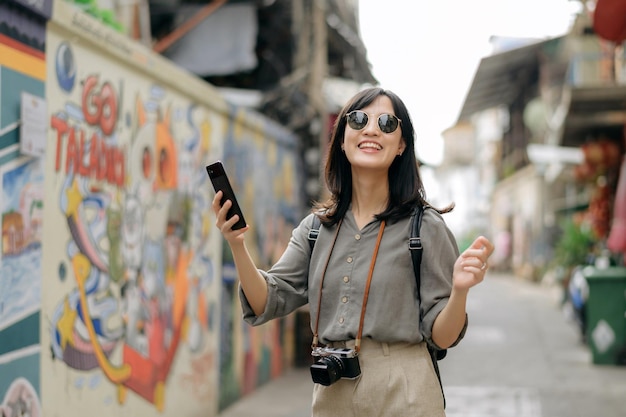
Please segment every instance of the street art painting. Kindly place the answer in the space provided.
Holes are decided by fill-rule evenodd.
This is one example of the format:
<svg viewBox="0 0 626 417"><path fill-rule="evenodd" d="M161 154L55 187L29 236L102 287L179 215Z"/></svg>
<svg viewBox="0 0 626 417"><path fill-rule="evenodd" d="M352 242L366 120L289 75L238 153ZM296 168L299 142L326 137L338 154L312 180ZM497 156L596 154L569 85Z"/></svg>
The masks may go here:
<svg viewBox="0 0 626 417"><path fill-rule="evenodd" d="M214 416L224 405L281 373L291 360L292 318L252 329L242 321L232 264L210 208L214 194L204 167L214 160L223 159L253 230L248 237L250 250L261 266L271 265L288 242L291 230L302 214L297 141L293 135L256 113L227 104L216 90L163 61L65 5L55 6L56 25L51 25L46 44L49 61L46 93L49 118L45 171L43 239L47 244L42 256L42 298L41 359L42 411L46 415L83 416L87 413L180 416Z"/></svg>
<svg viewBox="0 0 626 417"><path fill-rule="evenodd" d="M39 309L41 298L41 242L42 238L41 227L43 215L43 176L42 163L40 159L23 158L4 165L0 170L1 176L2 195L1 216L2 236L0 274L0 329L5 328L16 322L36 313Z"/></svg>
<svg viewBox="0 0 626 417"><path fill-rule="evenodd" d="M55 57L47 85L48 107L50 112L45 197L47 204L44 239L56 243L43 254L44 278L42 348L51 353L42 357L43 413L83 416L89 408L127 409L139 414L159 412L165 415L213 415L217 407L217 336L219 282L221 243L209 219L211 192L203 165L214 156L213 144L229 119L186 98L173 86L161 83L123 65L115 66L92 48L50 33L47 45L49 56ZM58 384L59 375L66 383Z"/></svg>
<svg viewBox="0 0 626 417"><path fill-rule="evenodd" d="M0 212L2 236L0 250L0 342L0 416L31 415L40 415L39 388L41 277L42 224L43 212L43 172L41 159L19 158L3 165L0 169Z"/></svg>
<svg viewBox="0 0 626 417"><path fill-rule="evenodd" d="M21 11L21 7L3 1L0 5L0 107L0 228L2 235L0 242L0 417L20 415L41 416L40 366L41 272L43 200L43 160L23 157L19 154L20 108L20 99L23 92L39 97L44 96L46 67L44 51L40 48L45 38L45 24L38 19L34 21ZM27 38L33 41L27 44L23 41Z"/></svg>
<svg viewBox="0 0 626 417"><path fill-rule="evenodd" d="M234 122L230 126L224 144L223 159L247 221L253 226L247 234L249 248L259 267L266 268L276 262L285 249L293 230L302 215L303 197L299 185L303 170L298 161L298 142L294 136L265 119L254 117L242 109L236 109L233 114ZM243 323L234 266L227 250L225 250L222 287L222 315L220 354L220 408L225 408L238 398L253 391L267 381L280 375L294 361L294 317L290 316L258 327L252 327Z"/></svg>

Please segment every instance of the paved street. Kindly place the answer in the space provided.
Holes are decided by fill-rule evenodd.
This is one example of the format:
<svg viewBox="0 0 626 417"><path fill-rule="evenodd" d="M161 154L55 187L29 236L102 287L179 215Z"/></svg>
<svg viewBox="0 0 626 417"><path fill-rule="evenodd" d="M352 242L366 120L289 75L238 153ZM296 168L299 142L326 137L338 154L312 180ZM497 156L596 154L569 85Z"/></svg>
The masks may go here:
<svg viewBox="0 0 626 417"><path fill-rule="evenodd" d="M521 281L505 275L491 273L485 283L473 289L468 307L469 327L465 338L459 346L449 351L448 357L440 363L447 401L447 417L626 417L626 367L592 365L589 349L581 344L577 328L565 318L558 305L559 294L557 290ZM310 401L312 385L308 369L295 369L272 383L266 385L223 412L219 417L306 417L310 415Z"/></svg>

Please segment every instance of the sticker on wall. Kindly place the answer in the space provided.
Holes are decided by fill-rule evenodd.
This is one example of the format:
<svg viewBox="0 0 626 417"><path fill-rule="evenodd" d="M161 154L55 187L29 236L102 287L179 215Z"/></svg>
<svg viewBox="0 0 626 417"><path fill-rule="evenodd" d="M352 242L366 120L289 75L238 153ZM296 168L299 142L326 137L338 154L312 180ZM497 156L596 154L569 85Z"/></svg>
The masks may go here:
<svg viewBox="0 0 626 417"><path fill-rule="evenodd" d="M47 108L45 99L25 92L21 92L21 116L20 131L20 150L22 154L37 157L41 157L45 155L47 124Z"/></svg>

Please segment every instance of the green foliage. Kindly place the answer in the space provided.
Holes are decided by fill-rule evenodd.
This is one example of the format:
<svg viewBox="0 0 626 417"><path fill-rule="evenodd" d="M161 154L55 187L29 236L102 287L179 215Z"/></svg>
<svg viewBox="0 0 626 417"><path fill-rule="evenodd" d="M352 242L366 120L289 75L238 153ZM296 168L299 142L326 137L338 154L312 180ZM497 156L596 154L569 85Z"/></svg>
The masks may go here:
<svg viewBox="0 0 626 417"><path fill-rule="evenodd" d="M97 0L67 0L86 13L97 19L107 26L111 27L118 32L124 34L125 30L124 26L116 19L115 12L112 10L104 8L100 8Z"/></svg>
<svg viewBox="0 0 626 417"><path fill-rule="evenodd" d="M596 240L591 229L582 224L578 224L570 218L562 223L562 234L555 247L555 256L554 260L556 264L565 267L572 267L586 264L589 254L591 253Z"/></svg>

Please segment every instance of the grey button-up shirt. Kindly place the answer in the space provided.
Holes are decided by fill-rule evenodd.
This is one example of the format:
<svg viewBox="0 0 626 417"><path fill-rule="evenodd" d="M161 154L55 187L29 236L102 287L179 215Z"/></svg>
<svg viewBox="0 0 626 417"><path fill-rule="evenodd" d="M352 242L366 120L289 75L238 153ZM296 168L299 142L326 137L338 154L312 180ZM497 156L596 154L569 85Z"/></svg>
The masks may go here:
<svg viewBox="0 0 626 417"><path fill-rule="evenodd" d="M352 212L348 211L341 225L334 248L330 254L336 227L322 227L312 253L308 236L314 214L307 216L293 232L288 247L277 263L267 271L260 271L268 283L268 298L263 315L255 316L241 288L240 295L245 321L253 325L260 325L274 318L283 316L308 303L311 317L311 329L315 330L322 276L325 264L330 256L321 294L321 312L319 322L319 342L324 343L356 339L366 283L380 225L380 221L372 221L359 230ZM417 288L408 244L410 222L408 217L393 224L386 224L377 257L366 307L363 336L382 342L420 342L425 339L431 341L432 327L436 317L446 305L451 291L453 266L459 254L455 239L440 215L433 210L425 210L420 231L423 248L421 268L421 306L417 300ZM421 324L419 308L423 314Z"/></svg>

